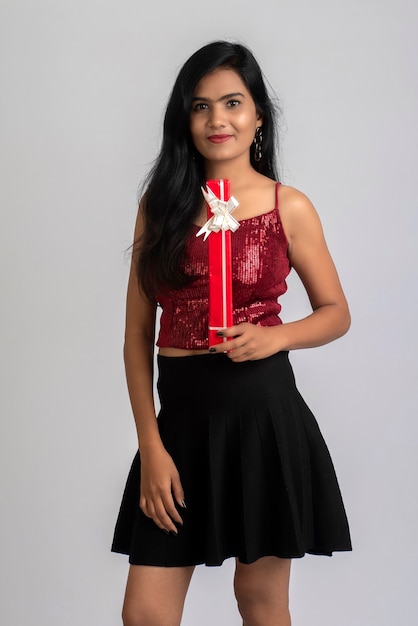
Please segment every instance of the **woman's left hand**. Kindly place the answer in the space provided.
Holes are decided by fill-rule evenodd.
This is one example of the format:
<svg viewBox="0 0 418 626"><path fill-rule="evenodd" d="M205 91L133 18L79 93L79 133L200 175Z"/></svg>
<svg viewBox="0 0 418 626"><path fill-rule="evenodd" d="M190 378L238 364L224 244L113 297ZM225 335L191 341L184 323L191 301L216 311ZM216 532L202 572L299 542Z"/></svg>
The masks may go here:
<svg viewBox="0 0 418 626"><path fill-rule="evenodd" d="M243 323L224 329L221 332L223 337L233 337L233 339L210 348L210 352L214 354L226 352L228 357L235 362L241 362L249 360L259 360L270 356L283 349L279 341L280 330L280 326L267 327L259 326L248 323Z"/></svg>

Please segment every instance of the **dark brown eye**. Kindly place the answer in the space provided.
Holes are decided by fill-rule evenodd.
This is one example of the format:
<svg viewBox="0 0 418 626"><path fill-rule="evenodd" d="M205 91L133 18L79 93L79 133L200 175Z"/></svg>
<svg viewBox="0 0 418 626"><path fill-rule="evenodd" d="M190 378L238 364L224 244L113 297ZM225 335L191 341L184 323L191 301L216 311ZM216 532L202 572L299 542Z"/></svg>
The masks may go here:
<svg viewBox="0 0 418 626"><path fill-rule="evenodd" d="M193 106L193 111L200 111L205 110L209 107L208 106L206 103L200 102L202 103L198 103Z"/></svg>

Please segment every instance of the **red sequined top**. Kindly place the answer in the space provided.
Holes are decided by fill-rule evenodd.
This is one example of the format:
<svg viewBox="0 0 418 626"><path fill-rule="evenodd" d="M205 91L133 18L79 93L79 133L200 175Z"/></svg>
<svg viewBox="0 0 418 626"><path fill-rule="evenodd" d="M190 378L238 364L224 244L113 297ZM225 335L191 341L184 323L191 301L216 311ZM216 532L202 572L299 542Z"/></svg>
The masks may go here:
<svg viewBox="0 0 418 626"><path fill-rule="evenodd" d="M287 291L286 278L290 270L290 264L287 254L288 244L282 225L278 208L278 195L276 192L276 205L274 209L261 215L240 221L240 227L231 236L233 266L232 270L233 316L234 324L247 322L263 326L278 325L282 323L279 314L282 308L277 299ZM208 242L203 240L203 236L196 237L199 227L195 226L187 246L187 255L184 269L187 276L193 277L189 284L179 289L169 289L157 299L162 308L157 346L179 348L190 350L208 349Z"/></svg>

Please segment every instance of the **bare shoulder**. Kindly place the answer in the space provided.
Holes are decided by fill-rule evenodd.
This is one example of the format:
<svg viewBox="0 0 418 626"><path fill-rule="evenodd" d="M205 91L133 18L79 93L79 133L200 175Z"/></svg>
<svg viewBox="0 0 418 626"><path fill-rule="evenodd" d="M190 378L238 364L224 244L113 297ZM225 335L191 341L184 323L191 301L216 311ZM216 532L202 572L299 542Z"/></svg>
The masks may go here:
<svg viewBox="0 0 418 626"><path fill-rule="evenodd" d="M312 229L322 231L322 229L317 211L309 198L302 192L293 187L285 185L280 185L278 194L279 204L279 210L284 230L289 241L293 240L299 233L308 230L312 231Z"/></svg>
<svg viewBox="0 0 418 626"><path fill-rule="evenodd" d="M301 191L293 187L281 184L279 188L279 208L283 218L285 213L287 217L302 217L316 212L316 211L310 199Z"/></svg>

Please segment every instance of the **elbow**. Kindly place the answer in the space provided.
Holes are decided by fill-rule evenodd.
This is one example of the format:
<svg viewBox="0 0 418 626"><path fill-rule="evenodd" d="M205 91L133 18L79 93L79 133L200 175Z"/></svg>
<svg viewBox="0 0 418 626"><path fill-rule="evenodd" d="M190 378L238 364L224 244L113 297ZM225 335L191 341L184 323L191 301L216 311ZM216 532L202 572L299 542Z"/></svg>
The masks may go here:
<svg viewBox="0 0 418 626"><path fill-rule="evenodd" d="M340 336L343 336L348 333L349 330L351 326L351 319L349 316L349 318L343 326L341 332Z"/></svg>
<svg viewBox="0 0 418 626"><path fill-rule="evenodd" d="M137 332L126 332L123 347L123 359L126 367L133 361L136 361L138 354L147 354L150 359L153 359L154 351L154 336L149 333L135 331Z"/></svg>
<svg viewBox="0 0 418 626"><path fill-rule="evenodd" d="M339 331L339 337L340 337L346 334L349 330L351 326L351 315L348 306L344 306L341 312L340 326Z"/></svg>
<svg viewBox="0 0 418 626"><path fill-rule="evenodd" d="M123 351L122 351L124 363L126 364L128 358L129 350L129 345L125 337L125 340L123 344Z"/></svg>
<svg viewBox="0 0 418 626"><path fill-rule="evenodd" d="M131 361L131 357L132 351L130 350L130 346L126 339L125 340L123 346L123 352L122 352L125 369L128 367Z"/></svg>

